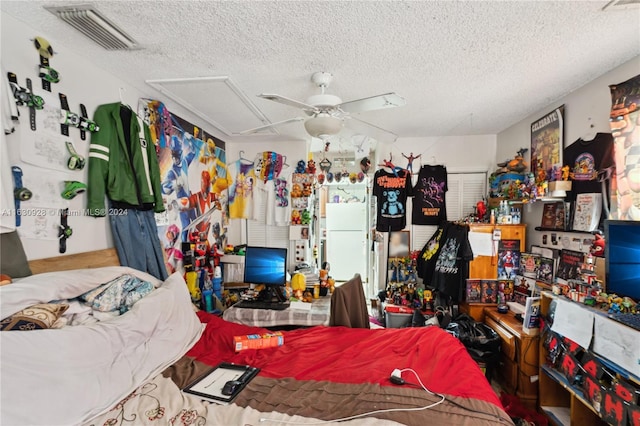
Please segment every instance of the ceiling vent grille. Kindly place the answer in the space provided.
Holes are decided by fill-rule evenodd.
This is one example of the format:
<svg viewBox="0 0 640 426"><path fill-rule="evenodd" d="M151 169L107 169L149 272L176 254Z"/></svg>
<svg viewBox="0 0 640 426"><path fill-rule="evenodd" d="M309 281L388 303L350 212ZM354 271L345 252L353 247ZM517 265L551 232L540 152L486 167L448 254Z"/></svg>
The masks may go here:
<svg viewBox="0 0 640 426"><path fill-rule="evenodd" d="M107 50L131 50L137 47L135 40L101 14L93 5L75 5L71 6L53 6L45 7L48 11L54 14L59 18L76 29L95 42Z"/></svg>

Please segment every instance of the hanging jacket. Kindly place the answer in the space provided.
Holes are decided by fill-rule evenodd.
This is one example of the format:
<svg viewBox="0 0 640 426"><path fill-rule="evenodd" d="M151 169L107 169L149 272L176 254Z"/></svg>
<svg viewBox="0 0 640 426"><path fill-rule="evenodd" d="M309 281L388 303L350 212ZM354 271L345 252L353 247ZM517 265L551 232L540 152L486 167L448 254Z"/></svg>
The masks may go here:
<svg viewBox="0 0 640 426"><path fill-rule="evenodd" d="M162 198L159 166L154 144L152 143L149 128L129 107L120 103L100 105L95 111L94 120L101 130L92 134L90 148L88 166L88 206L90 216L106 216L105 195L111 200L111 206L116 209L152 210L157 213L165 211Z"/></svg>

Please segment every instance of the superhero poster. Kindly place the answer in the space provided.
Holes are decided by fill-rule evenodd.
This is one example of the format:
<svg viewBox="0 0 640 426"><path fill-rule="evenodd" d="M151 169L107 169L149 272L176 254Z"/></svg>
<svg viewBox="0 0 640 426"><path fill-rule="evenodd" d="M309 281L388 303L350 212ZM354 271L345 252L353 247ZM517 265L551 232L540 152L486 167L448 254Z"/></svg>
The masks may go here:
<svg viewBox="0 0 640 426"><path fill-rule="evenodd" d="M563 139L564 106L561 106L550 113L542 117L531 124L531 170L535 177L536 182L561 180L562 158L562 153L564 144Z"/></svg>
<svg viewBox="0 0 640 426"><path fill-rule="evenodd" d="M616 179L612 181L611 214L609 218L623 220L640 220L640 86L640 74L622 83L610 86L612 101L612 106L610 114L610 126L612 135L614 139L614 146L616 170Z"/></svg>
<svg viewBox="0 0 640 426"><path fill-rule="evenodd" d="M156 137L163 201L167 211L156 215L159 237L164 249L166 266L169 274L178 271L184 274L182 243L189 242L205 248L210 253L216 246L218 252L222 252L226 244L226 234L228 223L228 189L225 143L205 132L201 129L175 115L169 114L151 114L151 128Z"/></svg>

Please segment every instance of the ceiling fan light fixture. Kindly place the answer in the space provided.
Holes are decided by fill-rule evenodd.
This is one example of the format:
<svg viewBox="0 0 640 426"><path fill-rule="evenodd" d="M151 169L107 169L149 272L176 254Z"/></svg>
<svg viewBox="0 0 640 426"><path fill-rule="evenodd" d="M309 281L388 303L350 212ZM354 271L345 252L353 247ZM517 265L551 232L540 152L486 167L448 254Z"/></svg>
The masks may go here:
<svg viewBox="0 0 640 426"><path fill-rule="evenodd" d="M317 138L324 139L329 136L337 134L342 130L343 124L343 120L339 118L326 114L319 114L306 120L304 124L306 131L312 136Z"/></svg>

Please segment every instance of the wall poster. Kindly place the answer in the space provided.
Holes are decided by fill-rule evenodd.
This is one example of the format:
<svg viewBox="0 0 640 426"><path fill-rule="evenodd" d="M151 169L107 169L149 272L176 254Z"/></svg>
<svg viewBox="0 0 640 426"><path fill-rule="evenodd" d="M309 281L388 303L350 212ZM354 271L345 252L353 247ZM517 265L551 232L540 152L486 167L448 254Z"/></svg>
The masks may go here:
<svg viewBox="0 0 640 426"><path fill-rule="evenodd" d="M535 177L536 182L561 180L563 142L564 105L537 120L531 124L531 170Z"/></svg>
<svg viewBox="0 0 640 426"><path fill-rule="evenodd" d="M138 109L145 109L145 115L149 118L150 126L158 154L163 201L167 211L156 215L159 238L164 247L166 270L170 274L176 271L184 273L183 264L182 242L206 243L211 250L215 245L221 253L227 244L228 210L228 185L225 146L224 142L210 135L198 127L167 111L163 105L156 101L152 101Z"/></svg>
<svg viewBox="0 0 640 426"><path fill-rule="evenodd" d="M610 86L612 101L612 108L610 114L610 126L612 135L614 139L614 146L616 170L616 180L612 184L612 193L610 210L612 219L627 220L640 220L640 107L640 74L622 83Z"/></svg>

